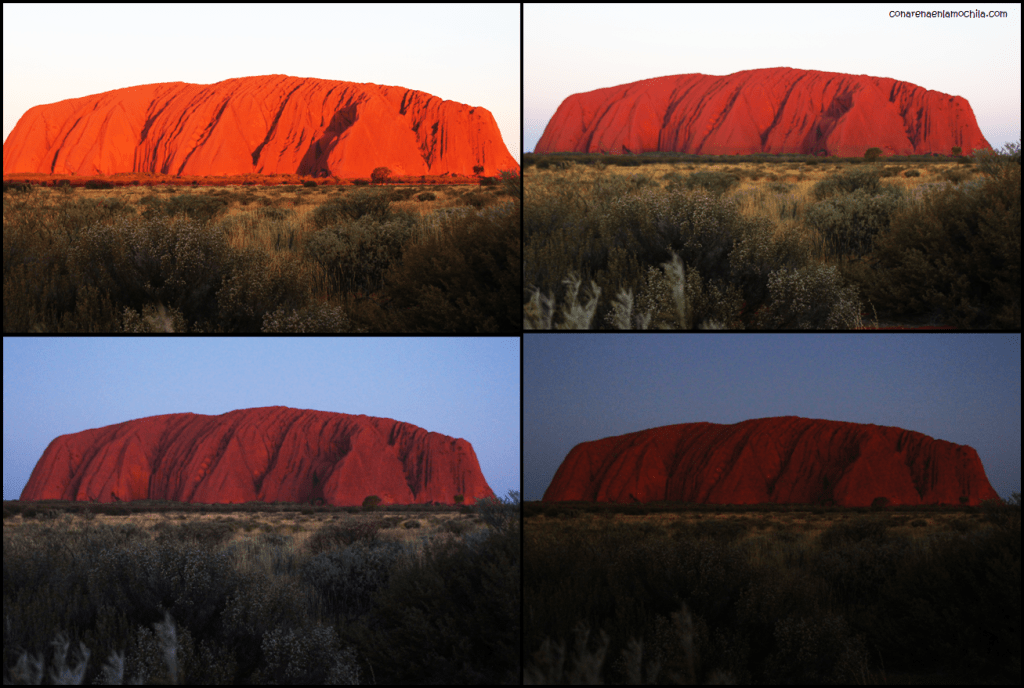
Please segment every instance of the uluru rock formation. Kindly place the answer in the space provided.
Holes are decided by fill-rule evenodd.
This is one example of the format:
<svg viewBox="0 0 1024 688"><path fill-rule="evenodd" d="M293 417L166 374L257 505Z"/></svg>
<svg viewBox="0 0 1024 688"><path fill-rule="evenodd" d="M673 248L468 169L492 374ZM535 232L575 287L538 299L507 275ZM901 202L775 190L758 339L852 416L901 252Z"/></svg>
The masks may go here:
<svg viewBox="0 0 1024 688"><path fill-rule="evenodd" d="M388 167L394 175L474 175L474 166L482 166L484 175L496 176L500 170L519 170L519 166L509 153L491 113L486 109L440 99L427 93L391 86L274 75L230 79L206 86L177 82L137 86L31 108L23 115L3 146L3 173L106 175L118 173L148 173L196 176L219 176L253 174L295 174L317 176L368 177L376 167Z"/></svg>
<svg viewBox="0 0 1024 688"><path fill-rule="evenodd" d="M334 505L360 505L367 496L378 495L382 504L453 503L455 495L464 495L466 503L494 496L481 472L474 450L470 443L390 419L279 407L236 410L215 416L184 413L155 416L56 437L44 452L21 495L22 500L92 500L104 502L144 499L207 503L238 503L250 501L323 502Z"/></svg>
<svg viewBox="0 0 1024 688"><path fill-rule="evenodd" d="M750 420L731 425L695 423L666 426L579 444L572 449L560 466L542 500L623 502L676 501L692 503L733 504L784 503L819 504L831 502L843 506L869 506L880 496L892 504L978 504L981 500L997 499L975 449L899 428L787 416Z"/></svg>
<svg viewBox="0 0 1024 688"><path fill-rule="evenodd" d="M976 149L991 148L977 126L973 111L965 99L889 78L784 68L746 70L722 77L694 74L660 77L569 96L561 103L533 152L639 153L656 151L714 155L780 153L862 157L869 148L880 147L884 155L949 154L956 145L968 156Z"/></svg>

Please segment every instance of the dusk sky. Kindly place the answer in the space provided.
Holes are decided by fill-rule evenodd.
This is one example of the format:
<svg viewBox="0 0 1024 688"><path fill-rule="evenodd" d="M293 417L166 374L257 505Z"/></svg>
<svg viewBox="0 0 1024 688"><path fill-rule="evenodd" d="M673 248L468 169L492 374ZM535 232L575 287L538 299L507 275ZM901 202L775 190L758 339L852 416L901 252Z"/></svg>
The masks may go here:
<svg viewBox="0 0 1024 688"><path fill-rule="evenodd" d="M5 337L3 343L3 500L18 499L36 463L50 442L57 436L154 415L185 412L214 415L245 408L280 406L390 418L471 442L485 478L495 494L503 497L520 488L520 341L516 338L294 338L125 338Z"/></svg>
<svg viewBox="0 0 1024 688"><path fill-rule="evenodd" d="M561 101L570 95L657 77L684 74L726 75L744 70L783 67L892 78L968 99L985 139L996 149L1021 140L1021 4L998 3L963 5L912 2L896 4L755 4L587 4L526 3L524 7L524 151L532 151ZM933 11L942 10L1006 11L1007 17L963 18L889 18L889 11Z"/></svg>
<svg viewBox="0 0 1024 688"><path fill-rule="evenodd" d="M31 107L138 85L168 82L210 84L231 78L274 74L405 87L491 111L511 156L520 161L521 121L521 60L520 5L516 3L454 4L198 4L3 4L3 136L5 141L20 117Z"/></svg>
<svg viewBox="0 0 1024 688"><path fill-rule="evenodd" d="M1021 490L1021 351L1019 334L690 334L526 334L524 338L523 408L524 414L524 500L540 500L564 457L578 443L666 425L703 421L730 424L750 419L788 415L899 427L976 449L992 486L1004 499Z"/></svg>

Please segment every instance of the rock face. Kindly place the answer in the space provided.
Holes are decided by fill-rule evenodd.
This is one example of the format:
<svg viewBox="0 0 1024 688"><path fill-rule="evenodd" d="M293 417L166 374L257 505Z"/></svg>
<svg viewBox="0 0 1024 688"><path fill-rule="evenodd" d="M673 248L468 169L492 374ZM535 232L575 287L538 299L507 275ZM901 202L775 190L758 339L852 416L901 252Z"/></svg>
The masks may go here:
<svg viewBox="0 0 1024 688"><path fill-rule="evenodd" d="M3 173L88 174L145 173L197 176L269 174L333 175L346 178L368 177L376 167L386 166L396 175L474 174L474 166L482 166L485 176L520 168L505 146L492 114L486 109L443 100L429 94L398 87L273 75L231 79L206 86L176 82L137 86L31 108L23 115L3 146Z"/></svg>
<svg viewBox="0 0 1024 688"><path fill-rule="evenodd" d="M569 96L562 102L533 152L640 153L654 151L721 155L767 153L821 154L861 158L870 147L881 148L884 155L949 154L955 145L967 156L977 149L991 148L978 127L968 101L894 79L784 68L741 71L724 77L691 74L656 78Z"/></svg>
<svg viewBox="0 0 1024 688"><path fill-rule="evenodd" d="M963 497L972 506L986 499L997 499L975 449L898 428L794 417L753 419L732 425L693 423L668 426L579 444L566 457L544 495L543 501L596 501L619 502L679 501L693 503L734 504L781 503L820 504L830 501L843 506L870 506L877 497L887 498L890 504L960 504Z"/></svg>
<svg viewBox="0 0 1024 688"><path fill-rule="evenodd" d="M453 503L455 494L464 495L466 504L493 494L481 472L473 447L467 442L389 419L277 407L237 410L214 417L188 413L154 416L58 437L45 450L21 496L22 500L93 500L104 502L148 499L206 503L238 503L250 501L308 502L320 500L333 505L360 505L368 495L379 495L382 504Z"/></svg>

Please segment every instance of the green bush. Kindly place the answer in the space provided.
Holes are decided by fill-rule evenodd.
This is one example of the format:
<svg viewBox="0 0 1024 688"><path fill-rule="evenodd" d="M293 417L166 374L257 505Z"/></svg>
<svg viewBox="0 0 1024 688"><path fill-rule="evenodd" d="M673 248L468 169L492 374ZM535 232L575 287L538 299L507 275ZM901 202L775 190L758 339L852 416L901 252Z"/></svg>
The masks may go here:
<svg viewBox="0 0 1024 688"><path fill-rule="evenodd" d="M519 330L522 315L521 296L521 226L518 203L507 202L481 211L472 211L435 218L434 228L421 233L406 245L400 262L394 265L387 278L384 293L389 300L392 314L388 328L394 331L419 332L513 332Z"/></svg>
<svg viewBox="0 0 1024 688"><path fill-rule="evenodd" d="M862 187L852 192L832 196L811 205L805 210L805 221L807 226L817 231L823 242L825 254L834 257L854 256L860 258L871 252L874 239L880 232L888 229L892 217L902 202L902 193L897 187L882 187L874 194Z"/></svg>
<svg viewBox="0 0 1024 688"><path fill-rule="evenodd" d="M401 259L405 246L412 235L413 228L405 217L382 221L371 215L364 215L358 219L315 232L307 238L305 250L308 257L319 262L330 271L337 283L346 291L374 292L384 287L386 271Z"/></svg>
<svg viewBox="0 0 1024 688"><path fill-rule="evenodd" d="M341 549L326 550L312 557L301 569L302 577L319 593L325 613L337 619L353 618L367 612L371 609L374 593L386 588L392 571L403 549L398 543L376 541L368 543L361 541Z"/></svg>
<svg viewBox="0 0 1024 688"><path fill-rule="evenodd" d="M715 195L722 195L739 184L740 178L736 174L728 172L698 171L690 174L682 183L685 188L693 190L701 188Z"/></svg>
<svg viewBox="0 0 1024 688"><path fill-rule="evenodd" d="M890 231L877 236L871 271L858 274L865 294L874 303L900 314L925 314L938 311L944 324L967 328L1019 328L1021 303L1020 166L1008 165L999 174L966 184L938 187L926 195L922 203L909 208L893 217Z"/></svg>
<svg viewBox="0 0 1024 688"><path fill-rule="evenodd" d="M392 209L392 194L386 190L357 190L331 200L324 204L317 207L311 214L311 221L318 230L334 226L348 220L357 220L367 215L380 221L386 220L390 217Z"/></svg>
<svg viewBox="0 0 1024 688"><path fill-rule="evenodd" d="M832 174L815 184L811 190L811 196L816 200L820 201L834 196L852 193L861 189L870 194L878 193L880 185L881 171L876 167L857 169Z"/></svg>
<svg viewBox="0 0 1024 688"><path fill-rule="evenodd" d="M184 214L192 219L205 224L224 213L228 204L227 200L214 196L186 193L167 200L161 211L169 216Z"/></svg>
<svg viewBox="0 0 1024 688"><path fill-rule="evenodd" d="M835 267L814 264L792 270L782 269L772 272L768 280L769 301L756 316L756 326L765 329L854 329L861 326L861 307L856 286L846 284Z"/></svg>

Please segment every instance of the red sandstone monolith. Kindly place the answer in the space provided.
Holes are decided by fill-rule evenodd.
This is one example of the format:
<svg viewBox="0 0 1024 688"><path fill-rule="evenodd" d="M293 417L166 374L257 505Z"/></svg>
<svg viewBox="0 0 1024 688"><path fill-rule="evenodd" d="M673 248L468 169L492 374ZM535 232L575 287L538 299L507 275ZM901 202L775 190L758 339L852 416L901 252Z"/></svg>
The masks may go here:
<svg viewBox="0 0 1024 688"><path fill-rule="evenodd" d="M468 442L390 419L279 407L236 410L216 416L185 413L154 416L57 437L43 453L21 495L22 500L71 500L108 502L144 499L207 503L239 503L251 501L316 502L342 506L361 505L368 495L380 496L382 504L454 503L454 495L464 495L466 504L493 495L480 469L474 450Z"/></svg>
<svg viewBox="0 0 1024 688"><path fill-rule="evenodd" d="M544 495L543 501L577 501L634 502L671 501L718 504L798 503L869 507L880 496L893 505L942 504L977 504L986 499L997 499L975 449L899 428L787 416L750 420L730 425L691 423L666 426L579 444L568 453Z"/></svg>
<svg viewBox="0 0 1024 688"><path fill-rule="evenodd" d="M657 151L716 155L782 153L863 157L869 148L881 148L883 155L951 154L953 147L961 147L963 156L990 146L980 131L969 103L963 97L949 95L890 78L784 68L746 70L725 76L690 74L655 78L569 96L561 103L533 152L638 153Z"/></svg>
<svg viewBox="0 0 1024 688"><path fill-rule="evenodd" d="M3 145L3 172L90 175L137 173L202 176L294 174L316 176L369 177L376 167L388 167L394 175L472 175L478 165L486 176L520 168L508 151L490 111L401 87L274 75L230 79L206 86L179 82L142 85L31 108L22 117Z"/></svg>

